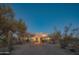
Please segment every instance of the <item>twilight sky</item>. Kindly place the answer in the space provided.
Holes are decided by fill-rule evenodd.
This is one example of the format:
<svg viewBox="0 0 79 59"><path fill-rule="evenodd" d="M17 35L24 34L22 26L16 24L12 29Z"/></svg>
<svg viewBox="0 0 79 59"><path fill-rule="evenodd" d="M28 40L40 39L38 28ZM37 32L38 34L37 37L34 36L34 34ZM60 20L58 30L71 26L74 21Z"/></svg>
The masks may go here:
<svg viewBox="0 0 79 59"><path fill-rule="evenodd" d="M18 3L20 4L16 3L16 4L12 4L12 8L13 8L17 19L22 18L25 22L28 28L28 32L36 33L37 32L42 32L51 33L55 30L54 29L55 26L62 31L63 31L65 25L67 25L71 23L73 24L73 27L79 27L78 24L79 26L79 4L54 4L56 3L52 4L32 4L34 3L30 4L24 3L26 4Z"/></svg>

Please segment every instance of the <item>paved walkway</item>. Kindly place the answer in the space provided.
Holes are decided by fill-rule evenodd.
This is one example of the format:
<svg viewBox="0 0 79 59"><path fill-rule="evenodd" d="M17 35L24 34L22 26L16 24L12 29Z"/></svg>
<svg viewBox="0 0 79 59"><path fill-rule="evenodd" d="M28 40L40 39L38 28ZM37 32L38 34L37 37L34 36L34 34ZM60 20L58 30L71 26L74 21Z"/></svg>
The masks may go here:
<svg viewBox="0 0 79 59"><path fill-rule="evenodd" d="M56 47L56 44L47 44L43 46L33 46L30 44L24 44L22 45L18 46L20 47L14 48L16 49L12 51L12 55L72 55L74 54L69 51Z"/></svg>

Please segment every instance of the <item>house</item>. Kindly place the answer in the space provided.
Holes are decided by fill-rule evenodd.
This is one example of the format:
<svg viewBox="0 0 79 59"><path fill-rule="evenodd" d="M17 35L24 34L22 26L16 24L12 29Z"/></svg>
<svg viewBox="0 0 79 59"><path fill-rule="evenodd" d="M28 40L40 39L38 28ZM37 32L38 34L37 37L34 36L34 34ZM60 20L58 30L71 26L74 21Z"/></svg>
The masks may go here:
<svg viewBox="0 0 79 59"><path fill-rule="evenodd" d="M32 42L35 43L40 44L41 43L45 43L45 42L50 40L50 37L49 39L48 34L46 34L40 33L42 34L38 33L40 34L35 34L32 38Z"/></svg>

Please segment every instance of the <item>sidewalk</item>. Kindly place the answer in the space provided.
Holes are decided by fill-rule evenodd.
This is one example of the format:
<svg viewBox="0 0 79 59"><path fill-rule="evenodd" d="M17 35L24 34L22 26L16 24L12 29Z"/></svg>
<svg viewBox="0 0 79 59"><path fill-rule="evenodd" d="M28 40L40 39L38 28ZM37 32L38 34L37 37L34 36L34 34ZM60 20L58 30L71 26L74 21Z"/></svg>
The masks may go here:
<svg viewBox="0 0 79 59"><path fill-rule="evenodd" d="M0 55L7 55L11 53L8 51L8 47L4 47L0 48Z"/></svg>
<svg viewBox="0 0 79 59"><path fill-rule="evenodd" d="M1 47L0 50L0 55L10 55L11 53L8 48L9 47ZM19 48L21 45L14 45L13 48L14 51L16 49L14 48Z"/></svg>

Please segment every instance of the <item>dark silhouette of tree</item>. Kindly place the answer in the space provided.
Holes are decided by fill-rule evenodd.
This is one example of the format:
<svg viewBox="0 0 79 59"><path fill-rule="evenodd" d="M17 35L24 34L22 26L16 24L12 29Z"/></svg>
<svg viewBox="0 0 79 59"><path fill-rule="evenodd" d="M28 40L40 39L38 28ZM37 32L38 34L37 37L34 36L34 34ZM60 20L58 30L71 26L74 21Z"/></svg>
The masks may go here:
<svg viewBox="0 0 79 59"><path fill-rule="evenodd" d="M25 32L27 28L25 27L27 27L25 23L21 18L18 22L18 26L17 24L18 28L18 30L20 33L24 33Z"/></svg>
<svg viewBox="0 0 79 59"><path fill-rule="evenodd" d="M7 44L11 46L12 40L11 36L13 32L14 33L16 32L23 33L26 31L26 25L21 18L19 21L16 20L15 15L13 9L12 9L10 4L0 4L0 35L4 34L6 36L7 40L7 42L10 44Z"/></svg>

